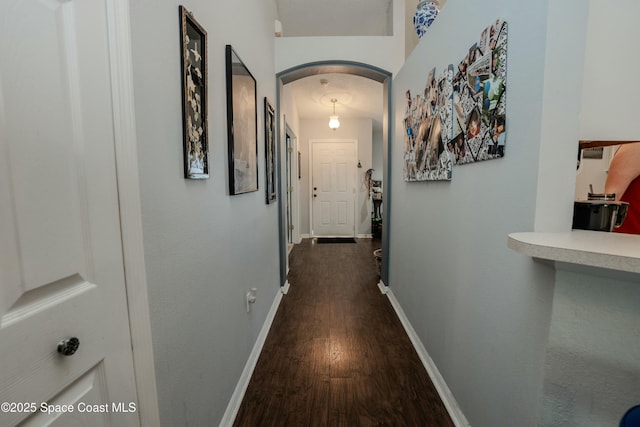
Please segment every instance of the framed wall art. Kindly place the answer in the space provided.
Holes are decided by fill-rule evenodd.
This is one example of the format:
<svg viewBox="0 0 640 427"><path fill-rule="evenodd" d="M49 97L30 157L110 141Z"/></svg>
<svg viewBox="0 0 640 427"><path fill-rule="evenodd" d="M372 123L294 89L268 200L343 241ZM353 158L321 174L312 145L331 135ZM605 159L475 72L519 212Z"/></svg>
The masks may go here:
<svg viewBox="0 0 640 427"><path fill-rule="evenodd" d="M207 112L208 114L207 97L207 33L184 6L179 7L181 38L182 95L183 142L184 162L184 177L188 179L209 179Z"/></svg>
<svg viewBox="0 0 640 427"><path fill-rule="evenodd" d="M275 110L266 97L265 96L264 101L265 145L265 160L266 182L265 186L266 190L266 203L269 204L275 201L277 197L276 192L276 166L275 162L276 158L275 127Z"/></svg>
<svg viewBox="0 0 640 427"><path fill-rule="evenodd" d="M230 195L236 195L251 192L258 190L257 139L257 109L256 80L231 46L227 44L226 49L227 122L229 175L229 189Z"/></svg>

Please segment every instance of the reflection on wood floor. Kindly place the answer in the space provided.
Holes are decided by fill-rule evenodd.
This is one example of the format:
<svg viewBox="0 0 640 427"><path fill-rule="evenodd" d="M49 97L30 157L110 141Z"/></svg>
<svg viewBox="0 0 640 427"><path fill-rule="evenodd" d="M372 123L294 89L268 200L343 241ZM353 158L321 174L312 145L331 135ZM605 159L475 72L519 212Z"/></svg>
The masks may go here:
<svg viewBox="0 0 640 427"><path fill-rule="evenodd" d="M454 426L410 341L386 296L382 295L377 287L378 277L373 251L381 246L378 239L357 239L357 244L315 244L312 239L307 239L295 246L290 256L289 293L283 298L233 426L251 427L282 426L395 426Z"/></svg>

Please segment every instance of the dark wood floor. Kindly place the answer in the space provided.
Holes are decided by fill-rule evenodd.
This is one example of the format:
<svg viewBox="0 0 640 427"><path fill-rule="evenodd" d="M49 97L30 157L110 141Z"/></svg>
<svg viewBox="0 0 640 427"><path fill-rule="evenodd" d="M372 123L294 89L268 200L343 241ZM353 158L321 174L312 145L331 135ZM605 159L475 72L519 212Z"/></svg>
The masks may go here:
<svg viewBox="0 0 640 427"><path fill-rule="evenodd" d="M316 244L307 238L291 252L289 280L291 287L281 303L234 424L247 427L286 426L395 426L454 426L410 341L386 296L382 295L377 286L378 279L373 252L379 245L379 240L359 239L356 244Z"/></svg>

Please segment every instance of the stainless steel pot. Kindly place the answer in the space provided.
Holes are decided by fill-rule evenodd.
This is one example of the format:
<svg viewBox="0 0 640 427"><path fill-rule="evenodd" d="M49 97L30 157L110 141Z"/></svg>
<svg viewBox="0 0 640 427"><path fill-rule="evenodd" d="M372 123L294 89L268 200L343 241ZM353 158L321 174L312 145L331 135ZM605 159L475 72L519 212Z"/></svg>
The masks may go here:
<svg viewBox="0 0 640 427"><path fill-rule="evenodd" d="M625 202L605 200L574 201L573 229L579 229L611 232L617 227L621 226L626 217L629 203Z"/></svg>

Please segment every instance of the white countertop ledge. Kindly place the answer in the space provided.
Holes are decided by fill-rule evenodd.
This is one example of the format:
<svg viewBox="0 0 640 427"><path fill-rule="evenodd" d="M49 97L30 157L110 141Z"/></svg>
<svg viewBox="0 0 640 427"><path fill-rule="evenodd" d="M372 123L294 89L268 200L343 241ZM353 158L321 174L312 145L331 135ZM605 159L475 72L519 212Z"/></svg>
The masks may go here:
<svg viewBox="0 0 640 427"><path fill-rule="evenodd" d="M524 232L512 233L508 235L508 248L535 258L616 270L634 273L640 273L640 235L636 235L580 230L574 230L565 232Z"/></svg>

